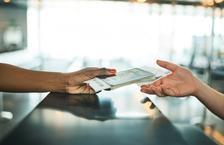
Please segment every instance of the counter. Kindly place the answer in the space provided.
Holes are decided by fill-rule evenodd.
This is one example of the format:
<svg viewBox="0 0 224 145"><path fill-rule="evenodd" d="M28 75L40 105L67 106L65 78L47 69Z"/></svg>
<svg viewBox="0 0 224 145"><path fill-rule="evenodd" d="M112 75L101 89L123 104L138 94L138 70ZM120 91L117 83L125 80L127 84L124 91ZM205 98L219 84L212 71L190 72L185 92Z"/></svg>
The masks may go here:
<svg viewBox="0 0 224 145"><path fill-rule="evenodd" d="M182 129L183 133L175 125L167 119L149 98L144 94L139 92L139 87L135 85L125 87L111 91L106 91L99 93L96 95L74 95L55 93L50 93L26 118L6 137L1 141L0 145L10 145L19 144L26 145L30 144L35 145L45 144L64 145L78 144L85 145L116 145L166 145L186 145L193 144L194 142L183 134L185 132L186 128ZM193 129L187 130L187 132L194 132L198 142L203 135L203 145L211 145L215 144L201 132ZM198 145L201 143L197 142Z"/></svg>

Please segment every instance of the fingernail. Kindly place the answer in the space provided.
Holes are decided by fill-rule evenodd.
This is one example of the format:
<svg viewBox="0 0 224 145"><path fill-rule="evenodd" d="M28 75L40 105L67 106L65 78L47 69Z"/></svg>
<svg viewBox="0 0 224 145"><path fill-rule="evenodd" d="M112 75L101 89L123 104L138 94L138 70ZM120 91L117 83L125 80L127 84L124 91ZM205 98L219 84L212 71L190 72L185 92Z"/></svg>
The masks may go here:
<svg viewBox="0 0 224 145"><path fill-rule="evenodd" d="M117 73L116 72L116 70L108 70L108 73L113 74Z"/></svg>

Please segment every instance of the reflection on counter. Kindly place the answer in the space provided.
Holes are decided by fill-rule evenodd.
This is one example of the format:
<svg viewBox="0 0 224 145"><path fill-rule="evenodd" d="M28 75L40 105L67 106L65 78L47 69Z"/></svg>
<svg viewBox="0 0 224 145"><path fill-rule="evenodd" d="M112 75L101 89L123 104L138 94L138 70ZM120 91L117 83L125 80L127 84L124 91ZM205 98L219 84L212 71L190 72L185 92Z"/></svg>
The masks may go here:
<svg viewBox="0 0 224 145"><path fill-rule="evenodd" d="M114 118L116 113L116 108L114 108L114 105L111 99L107 98L103 98L99 99L100 98L96 95L72 95L66 94L68 95L62 94L50 94L46 99L41 105L40 109L44 109L51 110L53 109L65 111L73 114L76 116L92 120L92 119L97 120L103 121ZM63 102L62 100L61 98L63 98ZM45 106L46 103L46 108Z"/></svg>
<svg viewBox="0 0 224 145"><path fill-rule="evenodd" d="M96 95L73 95L56 93L52 93L46 98L44 102L41 103L41 107L37 108L43 110L42 112L46 112L43 115L43 119L45 118L44 116L50 113L50 112L54 110L58 113L54 114L59 117L56 122L59 120L61 115L63 116L62 112L66 112L74 115L78 117L84 118L90 120L95 120L104 121L112 119L139 119L158 118L161 114L160 112L150 100L148 97L143 98L142 104L144 104L144 107L141 111L135 110L136 106L132 106L135 107L129 110L123 108L131 107L131 103L133 105L135 100L127 100L124 102L120 101L122 100L117 98L112 97L108 97L110 92L103 92ZM113 96L116 92L125 92L127 88L128 87L126 87L113 92ZM131 97L130 95L129 97L121 96L123 97L131 99L132 98L136 96ZM122 105L122 103L125 103L128 102L128 106ZM139 105L140 107L140 101L138 101ZM147 110L148 111L144 111L144 108ZM140 95L141 93L137 94ZM50 121L45 120L48 122Z"/></svg>

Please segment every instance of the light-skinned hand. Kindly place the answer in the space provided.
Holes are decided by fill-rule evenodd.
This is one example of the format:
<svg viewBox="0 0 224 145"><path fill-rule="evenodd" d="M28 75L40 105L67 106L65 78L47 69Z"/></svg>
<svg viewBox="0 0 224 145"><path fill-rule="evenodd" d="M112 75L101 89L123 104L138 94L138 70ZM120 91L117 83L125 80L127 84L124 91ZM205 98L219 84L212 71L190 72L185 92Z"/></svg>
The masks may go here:
<svg viewBox="0 0 224 145"><path fill-rule="evenodd" d="M160 60L157 60L157 64L161 67L169 70L171 73L161 78L150 84L141 86L141 91L145 93L152 94L156 94L156 95L161 97L164 96L172 96L181 97L191 95L195 95L197 91L197 83L198 81L189 70L185 68L169 62Z"/></svg>

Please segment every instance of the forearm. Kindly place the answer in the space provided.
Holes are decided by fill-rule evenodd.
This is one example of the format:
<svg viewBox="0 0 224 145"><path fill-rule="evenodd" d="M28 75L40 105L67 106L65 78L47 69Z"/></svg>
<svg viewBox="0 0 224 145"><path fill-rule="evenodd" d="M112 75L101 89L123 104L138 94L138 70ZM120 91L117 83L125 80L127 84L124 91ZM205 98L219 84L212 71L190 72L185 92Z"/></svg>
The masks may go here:
<svg viewBox="0 0 224 145"><path fill-rule="evenodd" d="M66 90L67 81L65 75L65 74L53 72L47 72L35 71L24 69L10 65L6 64L1 64L0 62L0 91L11 92L46 92L50 91L55 92L65 92Z"/></svg>
<svg viewBox="0 0 224 145"><path fill-rule="evenodd" d="M204 83L199 80L198 81L198 88L196 93L195 94L196 97L210 110L217 115L223 119L224 119L224 94L221 93L210 87Z"/></svg>

